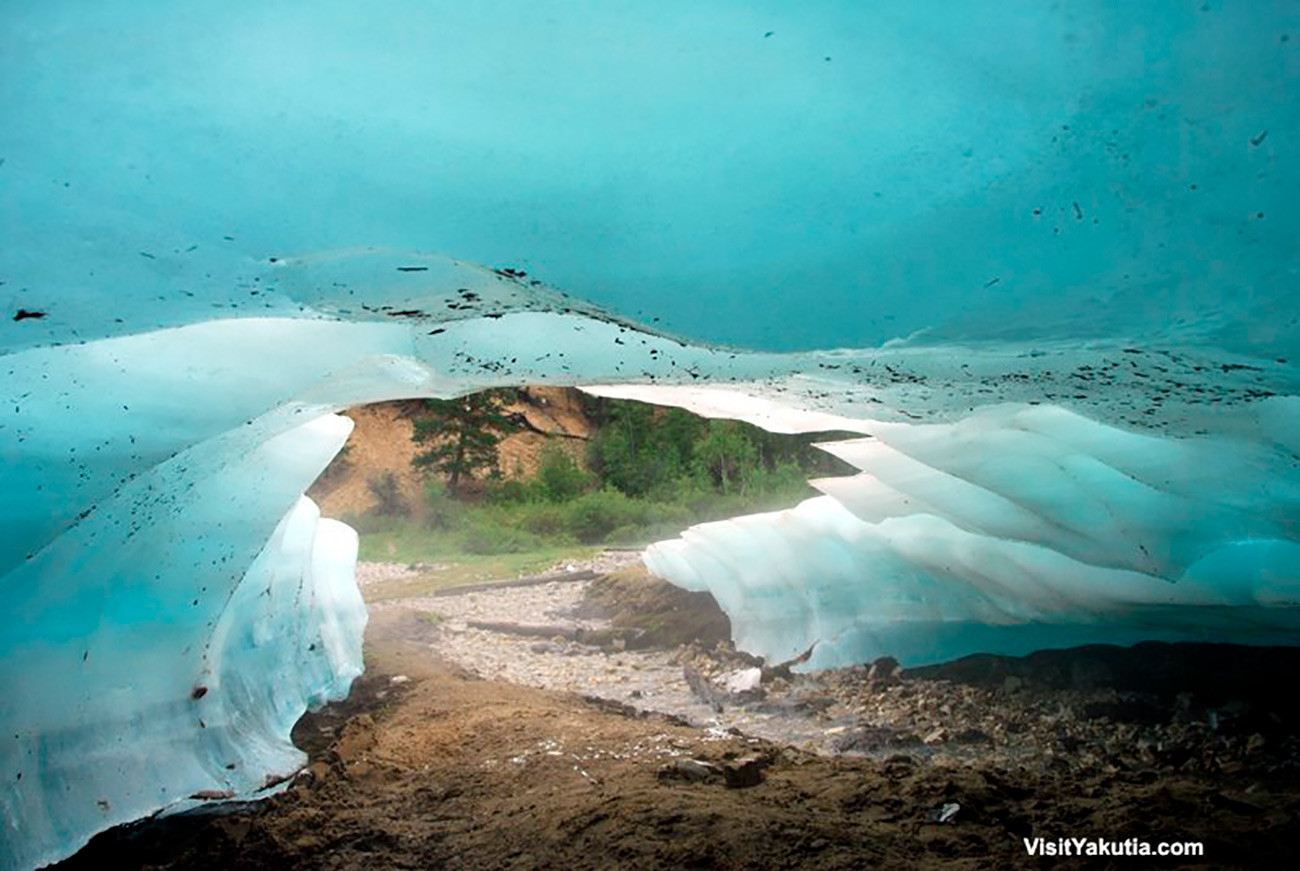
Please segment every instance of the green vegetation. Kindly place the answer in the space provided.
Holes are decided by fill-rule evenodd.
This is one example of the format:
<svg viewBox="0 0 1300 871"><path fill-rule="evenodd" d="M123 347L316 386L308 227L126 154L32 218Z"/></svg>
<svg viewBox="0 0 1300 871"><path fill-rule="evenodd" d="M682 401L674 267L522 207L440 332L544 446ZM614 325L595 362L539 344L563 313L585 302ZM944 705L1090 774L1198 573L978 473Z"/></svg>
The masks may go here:
<svg viewBox="0 0 1300 871"><path fill-rule="evenodd" d="M416 576L378 582L364 589L369 601L427 595L443 588L543 573L561 562L586 558L595 554L599 548L569 544L545 544L532 551L490 554L467 553L458 531L432 530L412 517L396 520L367 516L344 518L360 532L359 559L364 561L395 562L415 566L419 572Z"/></svg>
<svg viewBox="0 0 1300 871"><path fill-rule="evenodd" d="M422 414L413 419L413 441L428 447L414 457L416 467L447 474L447 488L453 495L458 493L461 479L473 477L475 473L484 469L495 472L497 468L497 445L501 438L517 428L517 423L504 413L504 406L513 396L513 391L489 390L449 400L427 400Z"/></svg>
<svg viewBox="0 0 1300 871"><path fill-rule="evenodd" d="M415 440L429 446L414 462L428 471L423 505L414 510L402 504L393 481L370 482L379 506L367 516L349 519L362 534L361 559L442 565L432 578L403 583L404 587L443 586L543 570L558 561L584 556L600 545L638 545L675 535L693 523L788 507L812 494L807 478L845 472L836 460L811 447L814 436L779 436L733 421L707 420L677 409L663 409L637 402L591 398L586 409L596 428L586 447L585 465L559 438L546 443L532 478L505 480L493 473L472 494L461 485L476 473L497 468L497 441L515 424L502 412L503 394L491 392L442 403L429 403L430 412L416 420Z"/></svg>

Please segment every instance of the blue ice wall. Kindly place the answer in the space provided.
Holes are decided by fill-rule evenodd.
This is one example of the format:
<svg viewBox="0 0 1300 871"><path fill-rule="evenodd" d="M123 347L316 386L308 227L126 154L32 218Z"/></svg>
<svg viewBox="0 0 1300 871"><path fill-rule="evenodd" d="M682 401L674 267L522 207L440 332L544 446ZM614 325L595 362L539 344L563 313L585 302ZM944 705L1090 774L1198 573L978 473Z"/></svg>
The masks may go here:
<svg viewBox="0 0 1300 871"><path fill-rule="evenodd" d="M923 330L950 338L1175 334L1209 338L1238 350L1281 350L1296 338L1290 303L1296 272L1300 46L1300 9L1295 2L1006 2L825 0L802 3L590 0L439 2L201 0L179 4L54 1L5 5L0 61L0 184L4 188L5 284L28 307L50 307L51 321L5 334L6 343L77 332L84 337L185 321L232 299L249 260L369 244L439 251L480 263L518 266L584 298L690 338L775 349L864 345ZM119 323L123 286L135 286L153 304ZM145 292L153 284L192 291L195 302ZM80 313L51 305L54 294L83 300Z"/></svg>
<svg viewBox="0 0 1300 871"><path fill-rule="evenodd" d="M1297 382L1300 3L626 2L157 2L53 0L0 6L0 586L10 617L0 625L0 867L28 868L69 854L98 829L156 811L271 788L300 763L287 732L304 708L344 693L359 669L364 610L351 578L356 538L300 496L347 436L337 411L361 402L521 383L596 384L778 429L858 431L864 439L827 447L862 470L792 510L699 528L650 551L650 565L678 583L715 592L746 647L776 657L814 645L821 665L890 651L910 661L1060 641L1162 637L1289 641L1296 631L1300 408Z"/></svg>

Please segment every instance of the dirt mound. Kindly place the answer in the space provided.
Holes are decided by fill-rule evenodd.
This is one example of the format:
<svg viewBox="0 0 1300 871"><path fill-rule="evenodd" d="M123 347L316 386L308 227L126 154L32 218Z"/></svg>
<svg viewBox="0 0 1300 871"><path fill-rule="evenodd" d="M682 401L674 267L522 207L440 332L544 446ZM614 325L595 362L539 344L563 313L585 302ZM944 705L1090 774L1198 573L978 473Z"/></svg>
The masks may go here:
<svg viewBox="0 0 1300 871"><path fill-rule="evenodd" d="M423 485L421 475L410 465L418 447L411 440L412 426L409 414L418 403L402 402L379 403L350 409L344 414L355 422L355 427L343 451L325 471L308 493L319 504L323 515L338 517L350 514L364 514L378 504L369 482L391 474L397 482L400 495L408 505L419 505L422 501Z"/></svg>
<svg viewBox="0 0 1300 871"><path fill-rule="evenodd" d="M731 635L730 620L709 593L689 592L651 575L642 567L634 566L596 577L588 588L583 609L609 620L614 626L635 631L635 640L629 642L629 647L674 647L694 642L707 645L730 641Z"/></svg>
<svg viewBox="0 0 1300 871"><path fill-rule="evenodd" d="M359 406L343 412L356 424L343 452L334 460L308 492L327 516L361 515L376 508L378 502L370 483L392 474L405 507L417 514L423 506L424 476L410 465L419 448L411 439L413 428L411 416L419 412L421 402L415 399ZM520 401L506 407L507 413L521 415L527 427L504 438L498 445L499 467L505 478L528 478L536 473L542 447L553 437L581 464L585 463L585 444L593 429L584 413L580 392L570 388L530 387L520 390Z"/></svg>

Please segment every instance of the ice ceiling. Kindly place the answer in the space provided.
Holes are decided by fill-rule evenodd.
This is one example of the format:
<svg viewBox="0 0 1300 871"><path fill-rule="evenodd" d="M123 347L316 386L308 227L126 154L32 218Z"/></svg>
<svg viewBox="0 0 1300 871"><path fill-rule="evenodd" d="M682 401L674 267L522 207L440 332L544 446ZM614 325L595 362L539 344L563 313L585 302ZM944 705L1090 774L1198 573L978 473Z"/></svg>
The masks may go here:
<svg viewBox="0 0 1300 871"><path fill-rule="evenodd" d="M364 608L351 578L356 536L300 495L347 438L348 422L332 413L361 402L523 383L579 384L794 430L848 429L864 437L827 446L862 474L814 483L824 494L788 511L699 526L647 553L650 566L681 585L711 590L732 616L740 644L778 659L815 645L817 665L892 653L913 663L967 652L1152 637L1294 642L1300 621L1300 401L1297 397L1300 155L1300 3L634 2L47 2L0 9L0 368L0 592L0 868L30 868L71 853L95 831L151 812L270 789L300 764L287 732L304 708L343 694L359 669Z"/></svg>

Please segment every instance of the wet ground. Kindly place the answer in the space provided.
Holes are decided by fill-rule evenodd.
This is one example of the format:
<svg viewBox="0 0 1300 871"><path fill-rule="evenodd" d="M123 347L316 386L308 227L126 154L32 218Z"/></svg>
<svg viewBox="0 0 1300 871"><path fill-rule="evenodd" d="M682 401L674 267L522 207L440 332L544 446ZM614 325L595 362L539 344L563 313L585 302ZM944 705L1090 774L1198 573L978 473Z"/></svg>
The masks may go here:
<svg viewBox="0 0 1300 871"><path fill-rule="evenodd" d="M545 583L376 604L367 638L370 669L347 702L303 719L294 736L313 761L288 792L264 804L217 816L171 818L104 835L66 867L249 868L1011 868L1036 863L1051 867L1288 867L1300 832L1300 712L1289 688L1300 651L1208 645L1150 645L1046 651L1027 658L975 657L929 669L902 671L889 660L810 676L758 663L723 644L725 617L621 564L631 559L608 554L593 579L575 564ZM1039 860L1029 855L1025 840L1099 837L1121 851L1164 841L1202 843L1203 856L1156 860L1129 856Z"/></svg>

